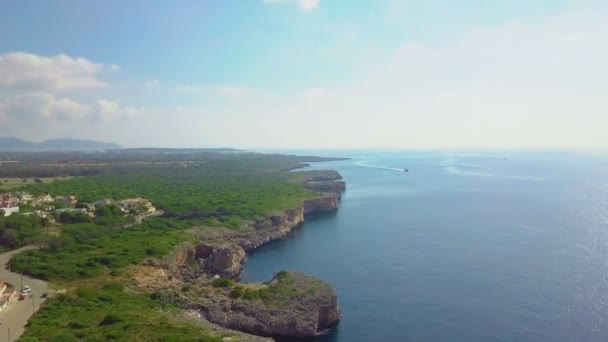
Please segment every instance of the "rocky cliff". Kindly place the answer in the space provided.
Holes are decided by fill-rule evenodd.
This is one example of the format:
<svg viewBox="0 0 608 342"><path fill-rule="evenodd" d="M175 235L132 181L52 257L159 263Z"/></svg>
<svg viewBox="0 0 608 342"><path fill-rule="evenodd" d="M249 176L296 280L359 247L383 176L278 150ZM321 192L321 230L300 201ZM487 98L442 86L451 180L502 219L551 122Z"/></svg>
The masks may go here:
<svg viewBox="0 0 608 342"><path fill-rule="evenodd" d="M339 208L339 197L334 194L326 194L317 198L306 200L299 208L287 210L281 213L273 214L253 222L245 229L238 231L225 230L218 236L206 236L197 246L192 246L188 257L197 261L203 272L228 278L239 279L243 264L247 258L246 252L250 252L263 245L275 240L285 238L292 230L301 226L304 222L305 216L312 213L334 211Z"/></svg>
<svg viewBox="0 0 608 342"><path fill-rule="evenodd" d="M185 245L177 249L173 255L164 259L162 267L172 271L172 275L191 285L195 284L202 287L197 294L166 290L171 302L198 311L207 320L225 327L264 336L281 335L285 336L310 337L315 335L337 323L340 315L335 291L330 286L315 278L296 273L285 273L249 292L245 291L247 298L238 296L231 291L216 289L209 291L211 279L220 276L224 278L236 279L240 277L247 254L262 245L271 241L284 238L294 229L303 225L306 215L321 212L335 211L339 208L340 194L345 189L344 182L333 182L342 177L336 171L322 171L309 174L301 182L310 189L316 189L321 192L318 197L305 200L300 207L269 215L252 222L241 230L220 229L201 237L201 241L194 245Z"/></svg>
<svg viewBox="0 0 608 342"><path fill-rule="evenodd" d="M261 284L229 285L225 287L214 287L206 286L200 283L190 283L187 292L181 289L169 288L156 294L165 300L185 307L190 311L198 311L203 319L220 326L261 336L287 336L304 338L317 336L338 323L340 316L336 293L330 285L316 278L299 273L282 271L276 274L271 281Z"/></svg>

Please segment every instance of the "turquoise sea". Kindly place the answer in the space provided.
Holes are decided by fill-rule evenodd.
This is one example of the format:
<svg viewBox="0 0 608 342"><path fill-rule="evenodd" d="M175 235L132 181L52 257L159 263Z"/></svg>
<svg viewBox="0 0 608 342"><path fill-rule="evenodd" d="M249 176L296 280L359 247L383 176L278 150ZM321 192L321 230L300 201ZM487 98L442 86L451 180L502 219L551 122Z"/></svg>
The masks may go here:
<svg viewBox="0 0 608 342"><path fill-rule="evenodd" d="M315 163L311 168L339 170L347 183L340 210L333 214L308 217L305 224L288 238L262 247L250 257L245 267L244 281L267 281L276 270L289 269L313 274L333 284L338 292L343 318L333 333L315 340L348 342L365 341L608 341L608 155L558 152L453 152L296 151L300 154L353 157L346 161ZM409 173L398 170L408 167Z"/></svg>

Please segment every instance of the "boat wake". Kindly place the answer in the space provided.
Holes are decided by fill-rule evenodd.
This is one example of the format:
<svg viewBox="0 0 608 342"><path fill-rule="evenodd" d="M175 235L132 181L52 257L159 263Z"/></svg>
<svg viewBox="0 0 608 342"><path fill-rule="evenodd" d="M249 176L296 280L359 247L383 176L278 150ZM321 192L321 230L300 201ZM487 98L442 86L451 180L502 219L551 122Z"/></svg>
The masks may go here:
<svg viewBox="0 0 608 342"><path fill-rule="evenodd" d="M364 167L380 169L388 170L397 171L403 172L405 170L402 168L398 168L386 167L382 166L372 165L361 163L357 163L356 165Z"/></svg>

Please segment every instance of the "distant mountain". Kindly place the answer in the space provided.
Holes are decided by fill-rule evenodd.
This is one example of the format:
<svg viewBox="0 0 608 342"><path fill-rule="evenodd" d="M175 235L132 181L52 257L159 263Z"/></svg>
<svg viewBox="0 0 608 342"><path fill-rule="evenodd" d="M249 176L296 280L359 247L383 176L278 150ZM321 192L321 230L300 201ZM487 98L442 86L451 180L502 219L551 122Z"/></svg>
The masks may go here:
<svg viewBox="0 0 608 342"><path fill-rule="evenodd" d="M90 140L68 139L51 139L38 143L31 142L13 137L0 137L0 151L19 151L23 152L28 151L88 151L101 150L120 149L121 147L117 144L101 142Z"/></svg>

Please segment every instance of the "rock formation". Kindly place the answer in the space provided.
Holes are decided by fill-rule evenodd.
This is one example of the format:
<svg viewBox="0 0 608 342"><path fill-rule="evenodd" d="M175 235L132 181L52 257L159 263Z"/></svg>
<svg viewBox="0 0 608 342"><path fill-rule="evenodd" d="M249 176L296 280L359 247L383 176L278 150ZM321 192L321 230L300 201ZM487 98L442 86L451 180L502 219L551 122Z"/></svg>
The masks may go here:
<svg viewBox="0 0 608 342"><path fill-rule="evenodd" d="M297 181L303 183L306 188L320 192L318 197L305 200L299 207L270 215L250 223L248 227L238 230L220 229L201 238L200 242L194 245L184 245L177 249L174 254L163 259L160 263L174 275L191 285L200 286L199 290L186 293L175 291L175 287L167 288L163 296L174 304L186 307L191 310L197 310L207 320L225 327L263 336L272 336L276 335L302 337L311 337L336 324L340 315L335 291L327 284L313 277L291 272L280 272L270 283L258 284L255 290L245 288L245 295L242 297L229 288L210 288L211 279L219 276L230 279L238 279L242 271L242 266L247 257L247 253L270 241L284 238L294 229L302 225L307 214L338 210L340 196L345 187L344 182L335 182L342 176L335 171L329 170L310 173Z"/></svg>

